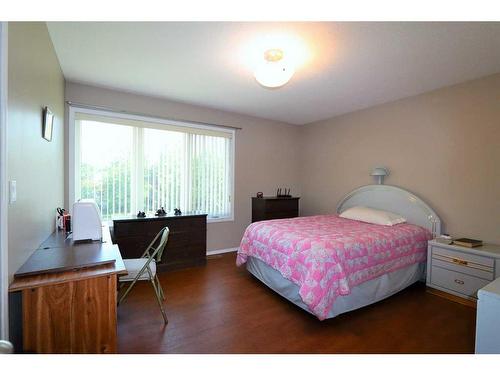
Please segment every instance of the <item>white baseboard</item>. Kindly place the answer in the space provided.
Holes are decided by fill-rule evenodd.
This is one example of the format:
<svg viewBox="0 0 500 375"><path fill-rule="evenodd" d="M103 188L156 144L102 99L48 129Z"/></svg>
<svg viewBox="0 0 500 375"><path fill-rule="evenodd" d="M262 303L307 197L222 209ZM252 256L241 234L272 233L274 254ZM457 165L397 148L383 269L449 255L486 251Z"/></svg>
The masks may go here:
<svg viewBox="0 0 500 375"><path fill-rule="evenodd" d="M219 254L232 252L236 252L238 249L238 247L234 247L234 248L221 249L217 250L211 250L207 251L207 256Z"/></svg>

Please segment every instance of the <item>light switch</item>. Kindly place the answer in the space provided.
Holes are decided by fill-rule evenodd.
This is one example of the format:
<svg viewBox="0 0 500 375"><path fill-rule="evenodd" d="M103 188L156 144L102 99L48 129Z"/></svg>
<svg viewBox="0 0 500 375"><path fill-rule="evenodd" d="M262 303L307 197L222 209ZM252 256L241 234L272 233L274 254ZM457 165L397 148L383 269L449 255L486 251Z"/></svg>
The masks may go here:
<svg viewBox="0 0 500 375"><path fill-rule="evenodd" d="M11 204L17 201L17 187L16 180L11 180L9 184L9 203Z"/></svg>

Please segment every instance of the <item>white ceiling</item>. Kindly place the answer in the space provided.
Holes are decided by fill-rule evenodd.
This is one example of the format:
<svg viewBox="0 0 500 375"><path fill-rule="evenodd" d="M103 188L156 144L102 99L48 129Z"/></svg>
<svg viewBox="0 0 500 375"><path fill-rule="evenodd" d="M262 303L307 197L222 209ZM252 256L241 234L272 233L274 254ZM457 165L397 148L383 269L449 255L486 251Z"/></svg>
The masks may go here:
<svg viewBox="0 0 500 375"><path fill-rule="evenodd" d="M388 23L384 22L342 23L337 22L315 23L281 23L163 22L159 23L87 22L48 22L48 28L66 80L125 90L295 124L304 124L487 75L500 72L500 23ZM300 40L307 46L310 58L303 66L299 67L289 83L280 89L267 89L257 84L244 59L245 49L256 38L274 34L288 35Z"/></svg>

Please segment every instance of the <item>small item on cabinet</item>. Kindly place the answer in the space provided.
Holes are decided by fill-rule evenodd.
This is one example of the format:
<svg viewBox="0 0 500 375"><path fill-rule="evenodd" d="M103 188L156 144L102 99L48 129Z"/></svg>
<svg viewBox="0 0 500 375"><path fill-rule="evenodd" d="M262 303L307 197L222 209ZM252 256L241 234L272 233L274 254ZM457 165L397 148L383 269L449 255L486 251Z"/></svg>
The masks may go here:
<svg viewBox="0 0 500 375"><path fill-rule="evenodd" d="M290 192L291 189L289 188L287 189L286 187L283 191L282 188L278 188L277 191L277 197L291 197Z"/></svg>
<svg viewBox="0 0 500 375"><path fill-rule="evenodd" d="M59 230L63 230L67 233L71 233L71 215L67 213L65 209L59 207L55 210L57 211L56 218L56 228Z"/></svg>
<svg viewBox="0 0 500 375"><path fill-rule="evenodd" d="M451 244L453 241L451 236L447 234L441 234L435 238L435 241L440 243L447 244Z"/></svg>
<svg viewBox="0 0 500 375"><path fill-rule="evenodd" d="M56 228L62 230L64 229L64 219L65 209L58 207L56 210L57 214L56 215Z"/></svg>
<svg viewBox="0 0 500 375"><path fill-rule="evenodd" d="M256 197L259 198L263 198L263 192L257 192Z"/></svg>
<svg viewBox="0 0 500 375"><path fill-rule="evenodd" d="M64 230L66 233L70 233L71 231L71 215L69 214L64 214L63 218L64 224Z"/></svg>
<svg viewBox="0 0 500 375"><path fill-rule="evenodd" d="M182 213L180 209L178 208L174 208L174 214L175 216L179 216L183 214Z"/></svg>
<svg viewBox="0 0 500 375"><path fill-rule="evenodd" d="M482 246L483 245L482 240L479 240L467 238L459 238L454 240L453 239L453 244L457 245L471 248L474 247Z"/></svg>
<svg viewBox="0 0 500 375"><path fill-rule="evenodd" d="M145 212L143 212L139 211L137 215L137 217L145 218L146 216Z"/></svg>
<svg viewBox="0 0 500 375"><path fill-rule="evenodd" d="M155 216L165 216L167 213L162 206L161 208L156 211Z"/></svg>

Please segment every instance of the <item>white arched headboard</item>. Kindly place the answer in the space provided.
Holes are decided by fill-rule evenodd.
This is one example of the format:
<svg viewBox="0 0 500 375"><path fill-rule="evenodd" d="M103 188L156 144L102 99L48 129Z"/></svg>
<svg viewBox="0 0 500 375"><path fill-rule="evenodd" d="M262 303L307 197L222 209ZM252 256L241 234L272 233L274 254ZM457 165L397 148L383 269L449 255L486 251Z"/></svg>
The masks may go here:
<svg viewBox="0 0 500 375"><path fill-rule="evenodd" d="M346 195L339 203L337 207L337 213L340 213L349 208L355 206L363 206L393 212L405 217L408 223L419 225L429 230L435 235L441 234L441 220L432 208L414 194L404 189L395 186L385 185L367 185L358 188Z"/></svg>

